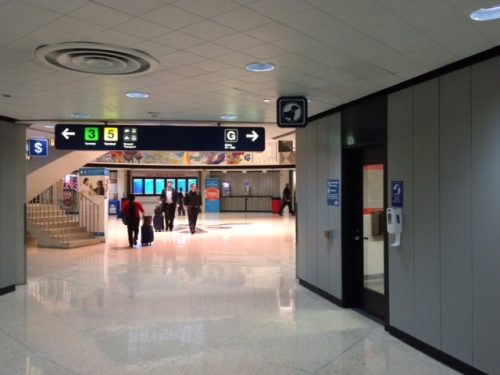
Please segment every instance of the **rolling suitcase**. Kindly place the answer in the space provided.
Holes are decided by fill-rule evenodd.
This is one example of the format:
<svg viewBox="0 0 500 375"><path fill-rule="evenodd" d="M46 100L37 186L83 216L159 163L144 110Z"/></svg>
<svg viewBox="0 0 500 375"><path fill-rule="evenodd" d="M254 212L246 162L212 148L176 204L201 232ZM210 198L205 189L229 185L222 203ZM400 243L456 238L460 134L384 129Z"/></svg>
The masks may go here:
<svg viewBox="0 0 500 375"><path fill-rule="evenodd" d="M165 223L164 218L162 214L156 215L158 214L155 214L153 220L153 222L154 230L158 232L161 231L165 230Z"/></svg>
<svg viewBox="0 0 500 375"><path fill-rule="evenodd" d="M154 240L154 232L152 224L152 217L150 216L144 216L143 224L141 227L141 243L143 246L147 245L151 245L151 244Z"/></svg>

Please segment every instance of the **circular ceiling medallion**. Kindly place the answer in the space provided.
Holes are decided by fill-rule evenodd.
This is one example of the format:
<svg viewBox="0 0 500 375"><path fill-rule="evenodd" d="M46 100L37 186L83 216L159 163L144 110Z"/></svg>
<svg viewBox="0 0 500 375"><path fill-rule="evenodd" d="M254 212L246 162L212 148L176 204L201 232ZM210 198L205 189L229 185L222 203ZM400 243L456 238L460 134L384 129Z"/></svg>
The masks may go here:
<svg viewBox="0 0 500 375"><path fill-rule="evenodd" d="M135 75L155 70L160 63L147 53L133 49L103 44L87 42L71 42L42 46L36 49L35 54L38 59L45 64L58 68L73 71L92 74L107 75Z"/></svg>

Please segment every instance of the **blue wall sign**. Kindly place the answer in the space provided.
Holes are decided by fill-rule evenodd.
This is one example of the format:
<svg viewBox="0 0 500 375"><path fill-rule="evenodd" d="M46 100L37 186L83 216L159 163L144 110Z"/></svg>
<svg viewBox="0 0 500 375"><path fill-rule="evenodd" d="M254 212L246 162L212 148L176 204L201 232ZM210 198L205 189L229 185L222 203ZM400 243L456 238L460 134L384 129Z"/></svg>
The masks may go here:
<svg viewBox="0 0 500 375"><path fill-rule="evenodd" d="M28 155L32 157L47 157L48 155L48 140L43 138L33 138L35 139L31 139L27 140L29 141Z"/></svg>
<svg viewBox="0 0 500 375"><path fill-rule="evenodd" d="M340 206L340 183L339 179L328 179L327 184L327 200L328 206Z"/></svg>
<svg viewBox="0 0 500 375"><path fill-rule="evenodd" d="M394 207L403 207L404 197L403 181L391 181L391 206Z"/></svg>
<svg viewBox="0 0 500 375"><path fill-rule="evenodd" d="M100 167L91 167L87 168L80 168L79 171L79 175L82 176L109 176L109 169Z"/></svg>
<svg viewBox="0 0 500 375"><path fill-rule="evenodd" d="M220 178L205 178L205 212L220 212Z"/></svg>

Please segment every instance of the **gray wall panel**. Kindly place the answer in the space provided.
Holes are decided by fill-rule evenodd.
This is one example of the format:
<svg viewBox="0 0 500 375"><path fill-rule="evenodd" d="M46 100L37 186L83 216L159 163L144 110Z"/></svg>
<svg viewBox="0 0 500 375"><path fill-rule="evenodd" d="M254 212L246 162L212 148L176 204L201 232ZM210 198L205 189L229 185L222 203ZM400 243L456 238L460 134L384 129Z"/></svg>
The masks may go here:
<svg viewBox="0 0 500 375"><path fill-rule="evenodd" d="M392 180L402 180L404 184L404 192L403 229L401 246L396 248L389 247L389 292L390 324L395 327L411 335L415 334L414 278L413 229L413 223L411 219L413 217L412 188L412 164L413 133L412 129L413 115L413 94L412 89L406 89L390 95L388 100L388 193L390 198L390 184Z"/></svg>
<svg viewBox="0 0 500 375"><path fill-rule="evenodd" d="M440 263L439 232L439 82L437 78L415 86L413 90L413 189L414 264L415 284L415 337L437 348L441 348L440 333Z"/></svg>
<svg viewBox="0 0 500 375"><path fill-rule="evenodd" d="M296 218L297 222L297 275L300 279L307 280L307 270L308 266L307 261L307 254L308 234L306 229L307 221L307 207L306 203L307 197L307 188L306 184L307 174L307 146L306 129L297 129L296 136L297 157L296 164L296 195L298 210Z"/></svg>
<svg viewBox="0 0 500 375"><path fill-rule="evenodd" d="M24 206L26 194L25 153L26 135L25 126L0 121L0 229L0 288L16 284L22 284L26 282L26 274L25 270L26 256L24 237L25 233L24 218Z"/></svg>
<svg viewBox="0 0 500 375"><path fill-rule="evenodd" d="M311 123L307 128L306 135L307 143L306 147L307 151L307 158L306 185L307 197L306 201L307 209L307 221L306 226L308 233L307 254L308 260L307 281L314 285L318 285L318 254L317 237L315 234L317 230L317 198L316 194L317 176L317 153L316 144L317 138L316 134L317 130L317 123Z"/></svg>
<svg viewBox="0 0 500 375"><path fill-rule="evenodd" d="M500 173L498 172L500 164L500 149L499 145L500 133L500 58L496 58L472 67L472 187L473 209L473 361L475 366L482 370L491 374L500 374L500 369L500 256Z"/></svg>
<svg viewBox="0 0 500 375"><path fill-rule="evenodd" d="M317 162L316 167L317 176L315 189L317 218L317 225L312 232L316 236L318 255L318 282L317 286L323 290L328 291L329 287L329 242L324 236L323 232L328 229L328 208L326 200L326 182L328 178L328 168L330 156L329 151L329 118L323 118L317 122L316 143Z"/></svg>
<svg viewBox="0 0 500 375"><path fill-rule="evenodd" d="M297 142L297 167L298 233L298 276L302 279L327 292L338 298L342 298L341 239L341 216L340 207L332 207L327 205L327 179L341 178L341 126L340 113L311 123L304 129L298 129L296 136ZM324 230L333 230L334 238L328 241L324 236Z"/></svg>
<svg viewBox="0 0 500 375"><path fill-rule="evenodd" d="M340 299L342 298L342 239L341 235L342 231L341 220L341 207L328 206L328 213L329 229L333 231L333 239L329 241L329 271L330 279L328 292ZM328 131L329 145L329 155L328 178L341 180L341 156L342 152L341 139L341 114L337 113L329 117ZM326 195L319 198L326 200Z"/></svg>
<svg viewBox="0 0 500 375"><path fill-rule="evenodd" d="M468 363L472 363L472 237L470 229L472 225L471 172L471 146L470 67L441 77L440 82L440 215L441 241L441 319L442 350L455 357Z"/></svg>

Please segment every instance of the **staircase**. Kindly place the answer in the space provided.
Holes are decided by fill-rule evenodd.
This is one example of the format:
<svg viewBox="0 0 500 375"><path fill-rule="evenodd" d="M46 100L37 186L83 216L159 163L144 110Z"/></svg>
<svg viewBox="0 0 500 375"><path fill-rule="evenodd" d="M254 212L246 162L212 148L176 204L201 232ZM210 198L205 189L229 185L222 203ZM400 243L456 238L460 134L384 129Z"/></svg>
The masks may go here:
<svg viewBox="0 0 500 375"><path fill-rule="evenodd" d="M96 232L99 214L97 206L92 202L75 191L70 192L76 204L69 205L62 199L63 193L63 184L58 182L41 194L34 198L31 202L26 205L26 210L27 230L37 239L39 247L62 248L66 249L98 244L104 241L100 238L97 238L92 234Z"/></svg>

